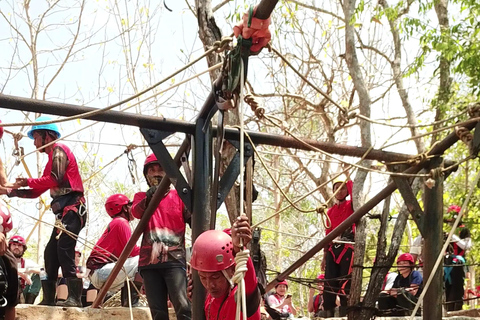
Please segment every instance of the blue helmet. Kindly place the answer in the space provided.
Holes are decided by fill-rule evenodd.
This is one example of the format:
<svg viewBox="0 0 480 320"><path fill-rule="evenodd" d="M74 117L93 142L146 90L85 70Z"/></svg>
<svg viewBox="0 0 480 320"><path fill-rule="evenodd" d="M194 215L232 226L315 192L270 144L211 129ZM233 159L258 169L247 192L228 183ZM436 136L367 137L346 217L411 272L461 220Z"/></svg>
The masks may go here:
<svg viewBox="0 0 480 320"><path fill-rule="evenodd" d="M55 132L57 136L57 138L61 138L61 134L59 130L57 125L54 123L50 123L52 124L47 124L33 125L31 129L27 134L29 138L34 139L33 135L34 131L39 130L47 130ZM49 121L54 120L49 116L40 116L34 121L37 122Z"/></svg>

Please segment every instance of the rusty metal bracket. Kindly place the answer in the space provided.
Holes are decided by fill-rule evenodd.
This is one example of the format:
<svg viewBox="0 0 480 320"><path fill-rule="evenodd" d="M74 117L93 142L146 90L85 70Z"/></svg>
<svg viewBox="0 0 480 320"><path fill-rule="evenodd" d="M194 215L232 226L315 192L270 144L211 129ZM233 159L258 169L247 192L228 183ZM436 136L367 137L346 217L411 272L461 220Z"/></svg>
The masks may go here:
<svg viewBox="0 0 480 320"><path fill-rule="evenodd" d="M178 193L188 211L192 213L192 189L179 169L163 142L163 139L171 135L169 133L158 130L140 128L140 130L158 160L158 161ZM187 157L188 150L180 157Z"/></svg>

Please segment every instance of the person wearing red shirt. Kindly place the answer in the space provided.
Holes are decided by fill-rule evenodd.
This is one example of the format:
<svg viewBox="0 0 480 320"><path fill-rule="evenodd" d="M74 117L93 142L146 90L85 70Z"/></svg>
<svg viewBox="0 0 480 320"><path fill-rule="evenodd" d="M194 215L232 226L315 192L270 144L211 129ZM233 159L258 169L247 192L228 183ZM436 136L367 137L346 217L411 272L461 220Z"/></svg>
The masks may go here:
<svg viewBox="0 0 480 320"><path fill-rule="evenodd" d="M101 289L107 280L119 257L131 237L132 233L129 223L133 218L131 211L131 203L128 197L122 194L114 194L107 199L105 203L105 208L108 214L112 219L93 249L86 263L87 267L90 271L90 280L92 285L97 289ZM135 246L130 255L124 263L124 268L120 271L111 285L109 291L113 294L122 288L122 306L128 306L128 294L127 296L128 288L125 281L126 277L133 281L137 272L140 247ZM138 303L138 298L137 291L131 287L132 306ZM141 283L136 282L135 284L138 289L141 287Z"/></svg>
<svg viewBox="0 0 480 320"><path fill-rule="evenodd" d="M169 318L167 302L169 298L173 305L178 320L191 320L190 302L187 298L186 291L187 282L186 277L186 262L185 235L186 223L190 223L190 214L186 209L176 190L172 189L167 191L148 223L144 231L140 249L139 268L140 273L143 278L146 295L153 320ZM135 218L141 218L160 182L165 173L154 154L150 154L146 159L144 165L144 175L150 188L147 192L140 192L135 194L132 207L132 213Z"/></svg>
<svg viewBox="0 0 480 320"><path fill-rule="evenodd" d="M204 309L207 320L231 320L235 319L236 313L236 305L235 294L237 290L237 286L233 284L231 280L235 270L235 262L234 257L240 250L240 238L246 246L252 238L252 232L246 216L240 216L233 225L231 237L223 231L213 230L206 231L197 238L192 249L191 267L198 271L201 283L205 288L207 292ZM249 256L247 264L247 271L244 278L245 285L247 312L247 319L252 320L260 320L260 307L261 297L253 264ZM192 289L191 282L188 290L190 294Z"/></svg>
<svg viewBox="0 0 480 320"><path fill-rule="evenodd" d="M322 267L325 271L325 278L326 282L323 295L324 297L324 306L326 317L333 317L336 304L337 294L340 298L340 316L346 316L347 310L347 298L350 286L350 279L348 278L352 271L353 255L353 245L350 243L354 241L355 224L348 229L338 238L341 242L337 243L334 241L326 246L324 250L324 258L322 262ZM330 228L326 228L326 236L353 213L353 204L351 199L353 186L353 182L349 180L345 182L344 179L336 179L333 184L333 188L336 203L326 212L331 222ZM349 200L346 199L350 196Z"/></svg>
<svg viewBox="0 0 480 320"><path fill-rule="evenodd" d="M308 311L308 312L313 313L314 317L324 317L325 313L323 305L324 280L325 278L324 274L319 274L317 277L318 283L317 288L319 292L316 296L315 293L315 288L311 287L309 290Z"/></svg>
<svg viewBox="0 0 480 320"><path fill-rule="evenodd" d="M29 138L33 139L35 147L48 155L48 161L41 178L17 178L15 184L6 184L8 197L36 198L49 189L52 200L50 207L56 216L57 222L70 232L68 233L54 228L49 241L44 251L45 267L47 274L47 280L42 280L43 298L41 305L55 305L55 290L59 267L61 267L63 275L66 279L68 287L68 299L58 304L67 307L81 307L82 280L76 277L75 254L76 237L84 226L87 215L84 196L84 188L75 157L71 150L65 145L56 141L61 135L56 124L42 124L38 122L53 120L48 116L43 116L36 119L37 124L33 125L28 134ZM18 189L23 187L29 187L26 189Z"/></svg>

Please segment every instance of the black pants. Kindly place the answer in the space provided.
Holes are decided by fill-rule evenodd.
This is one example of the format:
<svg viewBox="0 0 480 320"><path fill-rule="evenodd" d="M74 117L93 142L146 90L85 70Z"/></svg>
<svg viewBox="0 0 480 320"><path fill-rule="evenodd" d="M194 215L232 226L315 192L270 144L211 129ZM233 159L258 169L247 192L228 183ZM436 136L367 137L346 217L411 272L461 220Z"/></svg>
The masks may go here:
<svg viewBox="0 0 480 320"><path fill-rule="evenodd" d="M175 310L177 320L191 320L191 309L189 300L187 299L186 290L187 285L186 274L186 270L181 267L172 267L170 268L144 269L140 271L142 277L144 282L144 286L148 303L153 320L162 320L169 319L167 303L168 298L170 298Z"/></svg>
<svg viewBox="0 0 480 320"><path fill-rule="evenodd" d="M345 244L333 244L331 246L333 253L329 250L325 253L326 257L325 278L326 282L325 286L325 290L323 294L324 298L324 309L327 310L334 309L336 305L336 298L338 294L340 298L341 306L347 306L347 296L349 293L351 283L350 279L345 279L345 277L349 275L351 270L351 265L353 258L353 248L347 248L339 262L338 260L344 249ZM336 279L341 278L343 279Z"/></svg>
<svg viewBox="0 0 480 320"><path fill-rule="evenodd" d="M64 232L63 231L58 241L56 238L57 234L57 228L53 228L52 234L44 252L45 267L47 274L49 280L57 279L59 266L61 267L63 276L65 278L76 278L75 253L76 238L74 238ZM67 230L77 235L84 226L77 213L73 211L70 211L63 217L62 222ZM82 218L85 219L86 215Z"/></svg>
<svg viewBox="0 0 480 320"><path fill-rule="evenodd" d="M464 277L465 279L464 265L460 265L453 266L450 275L450 281L445 281L445 285L446 303L447 311L451 311L462 310L464 291Z"/></svg>

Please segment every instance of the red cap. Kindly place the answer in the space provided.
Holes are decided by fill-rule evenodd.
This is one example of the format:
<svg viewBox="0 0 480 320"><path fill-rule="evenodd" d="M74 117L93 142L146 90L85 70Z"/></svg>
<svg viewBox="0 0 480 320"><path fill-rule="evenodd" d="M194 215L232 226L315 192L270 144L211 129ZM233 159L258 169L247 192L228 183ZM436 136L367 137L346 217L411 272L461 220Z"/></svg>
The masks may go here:
<svg viewBox="0 0 480 320"><path fill-rule="evenodd" d="M287 280L285 280L278 282L275 286L275 288L279 286L280 285L285 285L288 289L288 284Z"/></svg>

